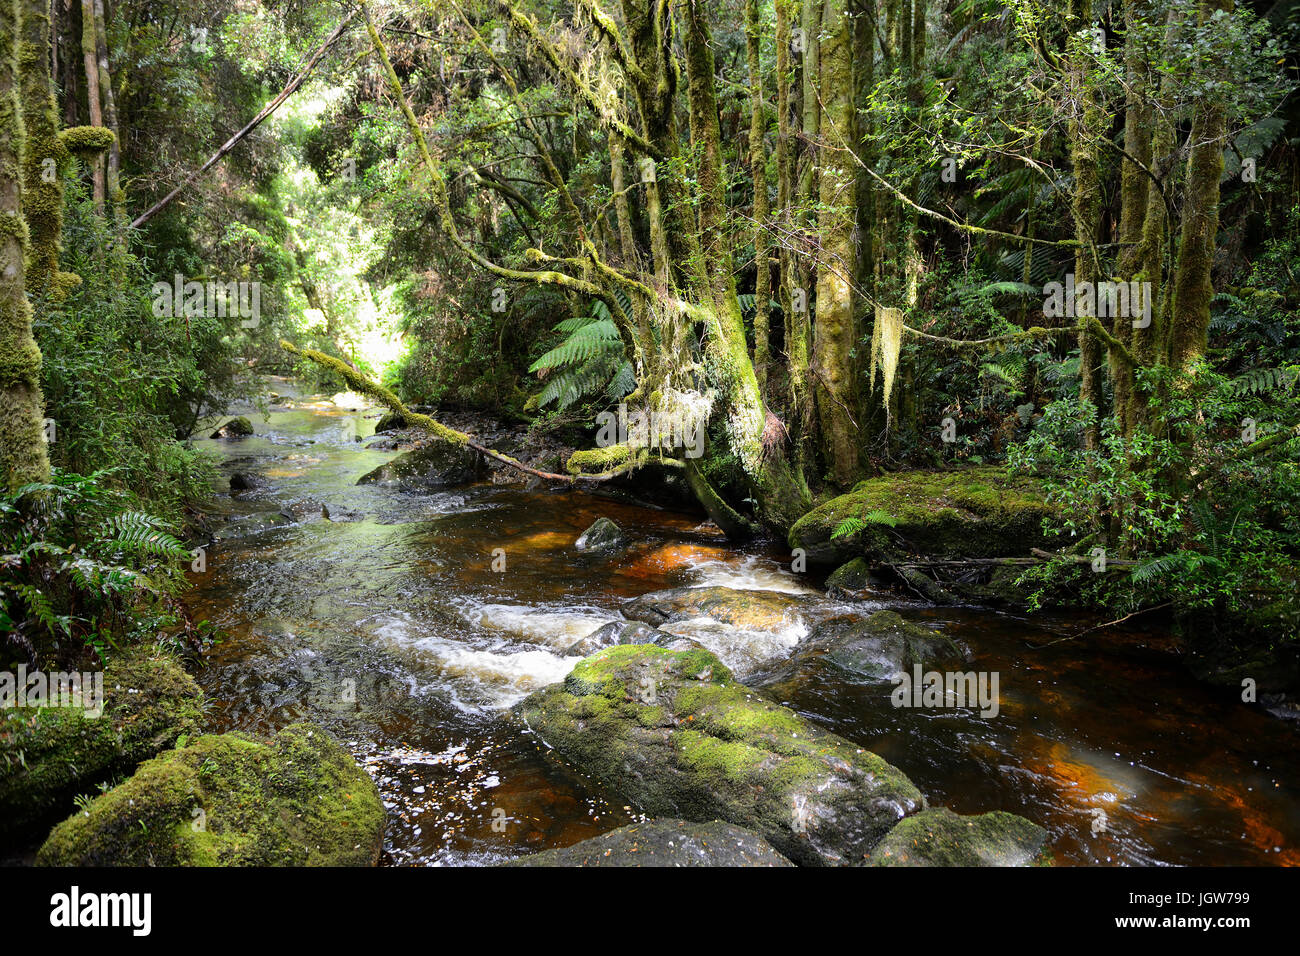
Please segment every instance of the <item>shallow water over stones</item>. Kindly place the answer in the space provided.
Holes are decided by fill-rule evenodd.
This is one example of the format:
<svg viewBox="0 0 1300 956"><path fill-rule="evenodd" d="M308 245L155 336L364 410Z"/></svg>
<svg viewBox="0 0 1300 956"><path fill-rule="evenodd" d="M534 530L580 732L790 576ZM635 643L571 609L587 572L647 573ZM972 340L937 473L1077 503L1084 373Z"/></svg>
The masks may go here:
<svg viewBox="0 0 1300 956"><path fill-rule="evenodd" d="M931 802L967 814L1004 809L1047 828L1059 864L1300 864L1300 771L1295 730L1249 706L1194 682L1169 655L1092 641L1050 642L1081 629L1068 618L1021 619L977 608L933 608L896 592L870 592L857 602L828 601L810 578L789 573L788 555L774 546L730 547L698 517L642 508L593 495L539 492L488 483L418 494L355 481L396 455L365 446L380 412L303 398L247 413L257 433L244 438L195 441L221 455L223 471L253 478L243 490L216 489L222 514L189 603L228 633L198 679L212 698L214 727L266 733L300 719L317 720L334 733L375 778L390 812L384 859L395 864L491 863L587 839L641 819L640 813L523 734L506 710L533 690L563 679L577 660L564 650L613 619L631 598L682 586L777 592L790 613L773 628L702 612L657 625L708 646L738 673L777 675L764 691L820 725L879 754L909 775ZM945 632L971 650L971 670L1000 673L999 716L982 718L976 710L916 710L891 706L889 683L869 682L815 657L793 673L771 668L793 653L820 620L886 608ZM602 515L618 522L627 542L618 548L579 552L574 540ZM279 379L269 387L290 396L292 385Z"/></svg>

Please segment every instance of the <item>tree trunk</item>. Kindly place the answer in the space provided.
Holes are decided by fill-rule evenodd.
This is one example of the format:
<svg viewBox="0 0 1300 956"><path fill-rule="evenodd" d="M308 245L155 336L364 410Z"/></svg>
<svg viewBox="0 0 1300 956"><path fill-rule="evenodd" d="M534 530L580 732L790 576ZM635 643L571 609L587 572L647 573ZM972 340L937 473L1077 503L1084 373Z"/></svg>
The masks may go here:
<svg viewBox="0 0 1300 956"><path fill-rule="evenodd" d="M17 52L22 26L23 5L16 0L0 0L0 216L12 225L0 234L0 391L0 457L3 461L5 486L10 491L27 484L48 480L50 470L43 430L43 402L40 390L41 355L32 333L32 310L25 293L24 268L27 234L21 211L21 162L24 151L24 126L20 107Z"/></svg>
<svg viewBox="0 0 1300 956"><path fill-rule="evenodd" d="M757 0L746 0L747 59L751 89L751 121L749 135L749 152L753 191L753 224L755 272L754 365L760 392L766 394L770 351L769 338L770 324L769 320L771 288L768 234L769 201L767 185L764 134L766 129L764 88L760 60L760 23Z"/></svg>

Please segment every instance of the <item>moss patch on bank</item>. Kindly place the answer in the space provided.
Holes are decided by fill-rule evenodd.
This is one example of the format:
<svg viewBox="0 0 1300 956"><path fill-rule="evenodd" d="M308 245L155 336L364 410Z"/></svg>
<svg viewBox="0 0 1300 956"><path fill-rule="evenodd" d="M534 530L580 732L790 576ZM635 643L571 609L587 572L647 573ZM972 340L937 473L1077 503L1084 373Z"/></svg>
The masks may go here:
<svg viewBox="0 0 1300 956"><path fill-rule="evenodd" d="M384 808L374 783L345 750L318 727L302 723L283 729L267 744L238 733L200 737L143 764L131 779L102 795L54 829L36 857L39 865L322 866L374 865L382 847Z"/></svg>
<svg viewBox="0 0 1300 956"><path fill-rule="evenodd" d="M859 556L878 557L917 554L945 558L1027 555L1030 548L1046 545L1042 521L1054 514L1037 479L1026 476L1010 476L999 466L983 466L953 471L911 471L877 477L860 482L851 492L827 501L797 521L788 536L791 548L803 548L812 563L838 565ZM839 537L834 535L844 522L862 519L875 512L885 512L894 524L872 523Z"/></svg>

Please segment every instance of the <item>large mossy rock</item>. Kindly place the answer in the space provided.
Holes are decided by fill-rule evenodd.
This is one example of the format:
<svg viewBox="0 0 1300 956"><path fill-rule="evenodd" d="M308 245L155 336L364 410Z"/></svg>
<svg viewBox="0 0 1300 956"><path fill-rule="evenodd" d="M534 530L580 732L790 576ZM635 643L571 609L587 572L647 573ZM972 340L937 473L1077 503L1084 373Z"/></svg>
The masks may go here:
<svg viewBox="0 0 1300 956"><path fill-rule="evenodd" d="M648 644L611 647L579 662L563 682L535 692L516 707L525 722L546 744L650 814L699 821L719 819L753 829L789 859L811 866L860 863L885 833L902 818L923 808L925 798L902 772L874 754L820 728L793 711L772 702L735 681L724 665L706 650L675 651Z"/></svg>
<svg viewBox="0 0 1300 956"><path fill-rule="evenodd" d="M626 617L656 627L698 617L707 617L728 625L748 630L777 630L787 626L809 605L806 599L780 592L741 590L718 586L696 588L679 588L649 593L633 599L621 609Z"/></svg>
<svg viewBox="0 0 1300 956"><path fill-rule="evenodd" d="M374 782L326 732L309 724L298 724L282 730L267 744L237 733L199 737L144 763L131 779L93 800L89 806L58 825L38 852L37 865L74 866L152 865L363 866L376 864L382 845L385 812Z"/></svg>
<svg viewBox="0 0 1300 956"><path fill-rule="evenodd" d="M626 826L568 847L545 851L511 861L505 866L530 867L792 867L792 863L778 852L758 833L720 821L692 822L675 819L660 819Z"/></svg>
<svg viewBox="0 0 1300 956"><path fill-rule="evenodd" d="M1053 513L1038 481L1029 477L1011 477L998 467L980 467L951 471L910 471L863 480L849 493L829 500L797 521L789 533L790 548L802 548L811 564L837 565L859 556L890 559L909 554L948 558L1028 555L1031 548L1047 546L1041 523ZM895 524L870 523L854 533L832 537L846 519L862 518L874 512L886 512Z"/></svg>
<svg viewBox="0 0 1300 956"><path fill-rule="evenodd" d="M960 816L945 808L933 808L903 820L877 845L868 862L878 866L1022 866L1051 864L1050 852L1046 848L1048 834L1046 830L1021 817L1001 811L972 816Z"/></svg>
<svg viewBox="0 0 1300 956"><path fill-rule="evenodd" d="M401 454L358 479L357 485L375 484L403 491L425 493L472 483L485 477L488 473L481 454L472 448L441 441L432 441L422 446Z"/></svg>
<svg viewBox="0 0 1300 956"><path fill-rule="evenodd" d="M0 842L8 842L42 821L59 818L71 809L73 798L116 774L129 772L141 762L171 746L180 735L197 733L203 724L202 693L174 656L151 649L140 650L109 661L103 677L104 703L102 716L92 717L84 709L67 707L0 709Z"/></svg>

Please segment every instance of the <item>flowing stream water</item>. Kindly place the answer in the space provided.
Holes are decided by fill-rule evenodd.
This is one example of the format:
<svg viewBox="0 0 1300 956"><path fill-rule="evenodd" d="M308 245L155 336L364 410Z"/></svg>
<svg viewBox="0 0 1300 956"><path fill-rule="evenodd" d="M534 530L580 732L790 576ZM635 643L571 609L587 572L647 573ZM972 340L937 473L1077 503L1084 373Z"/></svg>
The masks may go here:
<svg viewBox="0 0 1300 956"><path fill-rule="evenodd" d="M249 415L257 434L234 440L195 439L221 456L223 472L254 475L257 487L231 496L218 487L219 526L188 603L226 633L198 677L213 702L214 728L263 734L303 718L325 725L367 767L390 809L384 861L393 864L486 864L588 838L643 817L634 808L545 749L504 713L533 689L562 679L577 659L561 651L618 613L626 598L663 588L705 585L817 595L816 580L789 573L789 554L773 546L732 547L693 516L642 508L583 493L526 492L520 485L479 484L441 493L412 494L355 481L396 454L364 448L378 412L305 396ZM964 814L1006 809L1048 828L1058 864L1300 864L1300 734L1280 721L1190 678L1159 636L1129 633L1124 641L1062 639L1083 629L1069 617L1018 617L980 608L936 608L884 589L841 610L866 614L885 607L968 643L976 657L971 669L1000 674L1000 712L894 708L889 685L859 683L824 666L766 689L773 697L899 766L935 804ZM782 630L745 632L703 618L672 626L711 647L738 672L783 658L809 631L797 615ZM574 550L575 537L600 515L623 526L633 546L610 557ZM276 379L277 392L295 394L291 384Z"/></svg>

